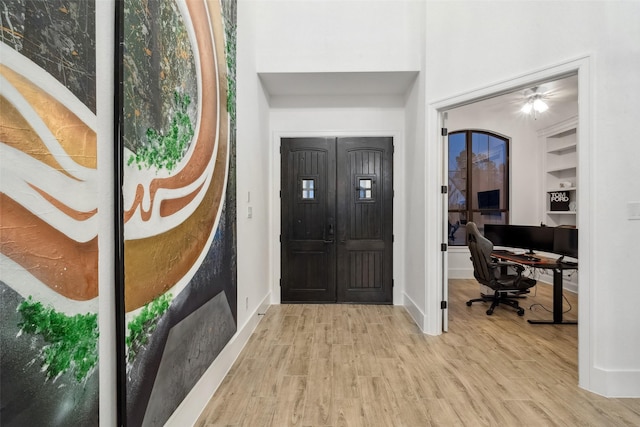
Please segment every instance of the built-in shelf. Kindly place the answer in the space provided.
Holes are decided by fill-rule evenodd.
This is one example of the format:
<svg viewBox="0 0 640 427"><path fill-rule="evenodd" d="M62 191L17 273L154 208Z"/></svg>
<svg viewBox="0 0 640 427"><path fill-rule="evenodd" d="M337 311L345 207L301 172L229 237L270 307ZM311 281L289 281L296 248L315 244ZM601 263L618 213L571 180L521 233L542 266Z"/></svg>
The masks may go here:
<svg viewBox="0 0 640 427"><path fill-rule="evenodd" d="M547 173L553 174L557 174L563 172L568 172L574 170L578 169L577 168L576 166L562 166L560 167L554 167L550 169L547 170Z"/></svg>
<svg viewBox="0 0 640 427"><path fill-rule="evenodd" d="M579 174L578 163L579 140L578 135L578 118L576 116L542 130L538 134L541 149L542 169L542 189L548 189L543 194L541 221L550 227L563 226L578 226L578 212L580 208L578 201ZM578 286L576 275L575 282L571 285L577 290ZM553 198L553 209L569 209L567 210L551 210Z"/></svg>
<svg viewBox="0 0 640 427"><path fill-rule="evenodd" d="M562 146L556 147L553 148L548 150L547 153L560 155L576 150L577 144L578 143L574 141Z"/></svg>
<svg viewBox="0 0 640 427"><path fill-rule="evenodd" d="M578 149L577 126L578 122L576 116L540 131L538 135L543 151L543 171L544 169L542 188L548 189L543 195L544 199L543 204L544 209L543 216L543 222L551 226L566 225L577 225L577 213L575 209L577 205L578 169L578 161L577 157ZM563 211L551 211L551 193L566 192L569 200L571 210Z"/></svg>
<svg viewBox="0 0 640 427"><path fill-rule="evenodd" d="M575 187L567 187L569 188L563 187L554 187L556 188L551 188L546 191L548 192L567 191L575 191L578 189Z"/></svg>

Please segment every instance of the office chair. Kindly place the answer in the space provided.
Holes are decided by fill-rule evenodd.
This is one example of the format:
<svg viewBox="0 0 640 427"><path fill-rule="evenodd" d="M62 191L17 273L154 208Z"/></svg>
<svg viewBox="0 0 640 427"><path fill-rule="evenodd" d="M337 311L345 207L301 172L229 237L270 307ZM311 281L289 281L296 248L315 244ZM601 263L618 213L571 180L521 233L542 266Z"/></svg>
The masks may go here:
<svg viewBox="0 0 640 427"><path fill-rule="evenodd" d="M481 298L472 299L466 302L467 306L471 306L473 302L488 302L492 303L486 314L491 315L496 307L500 304L508 305L516 309L518 315L523 317L525 310L519 306L517 299L524 298L517 293L523 293L536 284L536 280L522 276L525 267L516 263L497 260L491 257L493 246L492 242L480 234L475 223L469 221L466 226L469 248L474 269L474 276L479 283L488 287L494 291L493 295L481 294ZM515 270L515 274L508 274L508 270Z"/></svg>

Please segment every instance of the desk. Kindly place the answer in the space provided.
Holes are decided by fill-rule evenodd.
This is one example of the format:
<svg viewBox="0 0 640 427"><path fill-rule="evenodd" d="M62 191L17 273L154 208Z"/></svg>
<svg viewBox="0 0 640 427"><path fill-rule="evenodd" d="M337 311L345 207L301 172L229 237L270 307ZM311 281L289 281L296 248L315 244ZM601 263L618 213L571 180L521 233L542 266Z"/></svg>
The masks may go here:
<svg viewBox="0 0 640 427"><path fill-rule="evenodd" d="M553 320L535 320L527 319L530 324L577 324L577 321L567 321L563 320L563 295L563 270L577 270L577 264L573 265L558 263L556 259L541 256L537 254L530 256L523 254L517 254L507 251L493 251L492 256L496 258L517 263L535 268L546 269L553 269Z"/></svg>

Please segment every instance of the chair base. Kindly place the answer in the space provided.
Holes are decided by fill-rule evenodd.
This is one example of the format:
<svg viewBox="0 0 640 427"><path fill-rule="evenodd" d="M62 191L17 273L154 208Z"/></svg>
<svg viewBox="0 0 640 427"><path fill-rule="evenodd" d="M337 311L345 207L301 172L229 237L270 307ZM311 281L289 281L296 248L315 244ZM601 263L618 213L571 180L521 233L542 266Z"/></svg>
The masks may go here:
<svg viewBox="0 0 640 427"><path fill-rule="evenodd" d="M481 294L481 297L479 298L472 299L466 302L466 306L471 306L475 302L490 302L492 303L490 307L486 312L487 315L492 315L495 308L500 304L509 306L515 309L518 316L523 316L525 312L524 308L520 307L519 303L517 299L527 298L525 296L513 295L503 291L496 291L494 295Z"/></svg>

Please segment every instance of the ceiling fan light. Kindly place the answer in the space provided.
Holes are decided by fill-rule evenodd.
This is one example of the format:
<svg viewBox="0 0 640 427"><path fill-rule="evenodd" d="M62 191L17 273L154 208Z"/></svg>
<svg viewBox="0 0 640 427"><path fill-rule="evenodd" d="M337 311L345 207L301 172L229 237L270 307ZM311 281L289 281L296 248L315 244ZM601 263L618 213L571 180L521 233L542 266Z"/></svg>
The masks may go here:
<svg viewBox="0 0 640 427"><path fill-rule="evenodd" d="M530 114L532 110L533 106L534 105L530 102L526 102L521 109L521 112L525 114Z"/></svg>
<svg viewBox="0 0 640 427"><path fill-rule="evenodd" d="M545 112L549 108L548 106L543 100L539 99L535 99L533 102L533 108L538 112Z"/></svg>

